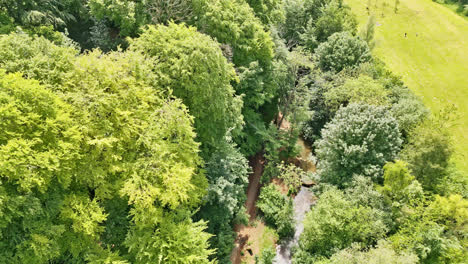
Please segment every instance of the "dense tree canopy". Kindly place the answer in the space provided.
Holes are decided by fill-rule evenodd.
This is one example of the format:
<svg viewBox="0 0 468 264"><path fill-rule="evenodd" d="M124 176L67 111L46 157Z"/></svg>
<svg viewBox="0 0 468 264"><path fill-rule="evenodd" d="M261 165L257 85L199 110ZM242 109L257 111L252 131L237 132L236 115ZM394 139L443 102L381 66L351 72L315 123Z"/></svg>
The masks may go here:
<svg viewBox="0 0 468 264"><path fill-rule="evenodd" d="M182 264L229 263L240 250L241 261L271 264L275 261L275 248L293 246L291 259L295 264L317 263L464 263L468 256L468 180L452 161L455 154L449 134L455 107L450 107L431 114L419 98L372 53L377 19L372 15L358 34L356 17L342 0L25 0L21 1L1 0L0 8L0 263ZM303 148L299 136L308 141Z"/></svg>
<svg viewBox="0 0 468 264"><path fill-rule="evenodd" d="M216 42L209 37L197 32L194 28L172 23L168 26L148 27L140 37L131 41L130 50L140 52L154 61L152 67L158 86L168 91L172 91L174 95L183 100L184 104L188 106L190 112L195 118L195 122L198 138L204 147L214 147L221 142L228 132L239 130L243 122L241 112L242 102L239 96L235 96L230 82L236 80L234 69L223 56L221 51Z"/></svg>

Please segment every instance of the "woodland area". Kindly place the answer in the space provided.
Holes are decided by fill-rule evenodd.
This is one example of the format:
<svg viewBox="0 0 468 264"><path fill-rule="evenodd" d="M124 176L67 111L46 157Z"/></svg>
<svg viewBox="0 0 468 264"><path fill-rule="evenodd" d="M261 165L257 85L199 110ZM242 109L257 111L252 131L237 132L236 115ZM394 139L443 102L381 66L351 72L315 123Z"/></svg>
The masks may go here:
<svg viewBox="0 0 468 264"><path fill-rule="evenodd" d="M314 182L311 190L317 198L303 222L304 230L292 251L291 262L297 264L320 263L465 263L468 258L468 178L453 163L454 148L448 128L454 123L456 109L449 104L440 111L430 111L414 93L373 54L376 19L371 16L366 26L360 28L350 8L340 0L0 0L0 263L90 263L95 264L162 263L173 264L230 263L237 236L235 226L250 224L250 216L245 207L252 161L261 156L262 173L257 204L258 216L277 238L274 245L263 248L255 258L257 264L274 264L275 246L291 239L295 232L293 201L304 182ZM313 149L308 159L317 167L316 171L305 171L292 161L301 151L297 138L303 139Z"/></svg>

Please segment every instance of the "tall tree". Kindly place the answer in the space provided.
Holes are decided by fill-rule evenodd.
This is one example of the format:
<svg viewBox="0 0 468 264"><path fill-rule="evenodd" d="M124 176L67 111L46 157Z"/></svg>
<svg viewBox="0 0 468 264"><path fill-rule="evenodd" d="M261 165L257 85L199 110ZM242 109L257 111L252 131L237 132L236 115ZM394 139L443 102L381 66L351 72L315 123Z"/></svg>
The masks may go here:
<svg viewBox="0 0 468 264"><path fill-rule="evenodd" d="M152 67L158 86L167 91L172 91L174 95L183 100L184 104L188 106L190 112L195 118L195 123L198 139L202 144L202 148L206 151L211 150L224 141L225 136L232 131L236 133L241 127L243 122L241 112L242 102L240 97L235 95L231 83L237 80L234 68L227 61L217 43L209 37L198 32L192 27L170 23L169 26L149 26L140 37L132 40L130 50L140 52L154 61Z"/></svg>
<svg viewBox="0 0 468 264"><path fill-rule="evenodd" d="M382 182L382 168L387 161L391 161L396 157L399 152L402 141L396 120L391 116L385 108L381 107L362 104L352 104L340 109L332 121L326 125L322 132L322 139L316 142L316 148L317 155L320 161L318 165L319 172L323 180L342 187L346 185L354 175L362 175L371 177L374 181Z"/></svg>

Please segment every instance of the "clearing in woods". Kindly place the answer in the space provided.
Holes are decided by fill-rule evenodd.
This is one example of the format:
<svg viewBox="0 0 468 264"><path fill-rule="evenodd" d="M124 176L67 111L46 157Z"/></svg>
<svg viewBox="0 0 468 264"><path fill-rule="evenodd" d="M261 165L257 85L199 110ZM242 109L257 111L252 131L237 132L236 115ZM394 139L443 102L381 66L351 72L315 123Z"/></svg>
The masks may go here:
<svg viewBox="0 0 468 264"><path fill-rule="evenodd" d="M453 103L458 107L459 115L456 126L452 130L456 151L456 163L468 175L468 20L455 13L447 7L429 0L345 0L357 16L361 26L367 22L370 13L374 15L377 21L375 38L376 42L375 55L384 61L393 72L401 76L408 87L422 97L426 105L433 111L438 111L443 104ZM399 1L397 12L395 14L395 5Z"/></svg>

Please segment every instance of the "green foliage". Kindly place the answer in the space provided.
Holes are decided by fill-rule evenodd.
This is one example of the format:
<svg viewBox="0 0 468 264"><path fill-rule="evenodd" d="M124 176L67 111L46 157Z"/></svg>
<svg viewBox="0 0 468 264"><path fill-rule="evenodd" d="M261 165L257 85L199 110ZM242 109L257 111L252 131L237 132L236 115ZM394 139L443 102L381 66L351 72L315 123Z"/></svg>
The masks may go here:
<svg viewBox="0 0 468 264"><path fill-rule="evenodd" d="M423 196L423 192L421 186L417 180L411 175L406 162L399 160L387 163L384 167L384 184L380 190L381 193L388 197L392 201L394 206L416 205L420 200L421 202Z"/></svg>
<svg viewBox="0 0 468 264"><path fill-rule="evenodd" d="M47 90L36 81L25 80L18 74L5 74L3 69L0 73L0 114L2 121L0 125L0 233L2 240L0 244L0 262L9 263L48 263L48 260L56 258L73 245L77 245L85 241L92 241L93 237L86 233L72 242L62 240L63 234L71 232L65 230L64 224L58 216L62 212L61 203L65 198L66 190L74 180L75 160L80 158L79 146L82 136L71 116L72 108L61 100L58 96ZM87 213L96 215L86 222L86 225L95 226L105 219L98 206L87 208ZM73 222L78 225L81 217L77 215ZM77 233L83 232L77 225Z"/></svg>
<svg viewBox="0 0 468 264"><path fill-rule="evenodd" d="M341 33L336 33L330 36L327 41L319 45L319 46L315 51L316 53L318 66L323 70L330 70L338 72L348 67L356 67L360 64L371 60L371 54L366 42L356 37L353 37L349 32L343 32Z"/></svg>
<svg viewBox="0 0 468 264"><path fill-rule="evenodd" d="M4 101L11 122L6 122L4 142L4 154L17 155L14 160L4 156L5 175L15 175L17 180L26 179L17 183L6 183L1 188L9 195L14 193L15 201L7 197L13 206L2 209L7 217L2 223L2 235L12 242L3 245L2 260L12 263L46 263L53 261L68 263L79 263L86 257L93 261L109 258L119 260L117 255L103 252L101 247L116 241L122 243L116 246L131 254L124 257L134 263L145 263L163 259L168 263L206 263L213 251L208 249L209 234L203 231L207 224L203 222L193 223L190 219L191 209L199 204L207 185L204 176L199 170L201 163L192 126L194 121L180 100L163 94L153 87L147 85L150 71L144 67L144 58L136 53L112 53L105 55L97 50L72 60L70 67L52 86L71 106L64 114L55 109L62 104L50 91L39 92L38 83L27 81L18 82L16 90L20 92L18 99ZM24 129L25 141L9 140L10 126ZM119 199L124 198L126 202L110 206L108 201ZM0 79L13 88L14 81L6 77ZM168 245L166 249L155 250L152 245ZM17 100L33 100L31 106ZM18 160L20 152L25 157L23 161ZM45 129L34 132L41 124ZM33 118L33 123L27 125L28 118ZM26 213L23 208L36 208ZM12 239L19 235L23 236L22 240ZM13 110L18 106L26 108L19 110ZM61 143L64 138L73 141ZM30 112L30 117L24 114Z"/></svg>
<svg viewBox="0 0 468 264"><path fill-rule="evenodd" d="M207 203L212 206L221 205L226 208L228 213L226 217L232 219L237 212L242 208L246 198L245 191L248 181L248 174L250 170L247 159L243 157L239 151L232 146L229 145L217 152L215 152L207 162L205 168L207 177L210 184L207 195L205 199Z"/></svg>
<svg viewBox="0 0 468 264"><path fill-rule="evenodd" d="M434 191L439 183L440 184L447 175L448 166L453 151L451 146L450 137L446 128L442 126L439 122L433 118L424 122L413 130L411 132L409 136L409 141L402 150L401 156L403 160L407 161L411 170L418 180L426 190Z"/></svg>
<svg viewBox="0 0 468 264"><path fill-rule="evenodd" d="M451 237L450 234L445 234L445 227L438 223L432 221L423 215L424 208L418 208L419 212L410 217L404 224L397 233L389 238L394 247L397 251L411 251L418 255L421 263L462 263L466 258L466 250L463 248L467 245L462 245L456 237Z"/></svg>
<svg viewBox="0 0 468 264"><path fill-rule="evenodd" d="M220 1L214 0L192 0L194 5L194 13L198 16L197 27L202 31L217 39L221 43L231 45L234 54L233 61L236 66L244 66L248 67L251 62L257 61L262 65L269 62L273 57L273 43L268 33L264 31L263 26L250 7L245 1L239 0Z"/></svg>
<svg viewBox="0 0 468 264"><path fill-rule="evenodd" d="M346 185L354 175L362 175L371 177L375 181L382 181L382 168L385 163L394 159L398 153L402 142L396 121L388 112L385 108L375 106L355 104L351 104L350 106L340 109L332 121L326 125L322 133L322 139L316 142L316 150L317 156L320 160L318 167L321 178L325 181L342 187Z"/></svg>
<svg viewBox="0 0 468 264"><path fill-rule="evenodd" d="M247 3L251 6L255 13L258 18L266 25L276 24L281 22L285 19L284 15L283 4L283 0L247 0Z"/></svg>
<svg viewBox="0 0 468 264"><path fill-rule="evenodd" d="M357 22L349 7L340 0L287 0L285 3L285 21L281 26L281 35L286 40L288 47L293 47L299 44L304 46L312 52L318 43L326 41L328 37L337 32L348 31L355 35Z"/></svg>
<svg viewBox="0 0 468 264"><path fill-rule="evenodd" d="M336 111L342 105L346 105L354 103L363 103L371 105L384 106L388 104L388 96L389 92L378 82L367 76L362 75L355 79L347 79L342 86L332 86L324 95L327 106Z"/></svg>
<svg viewBox="0 0 468 264"><path fill-rule="evenodd" d="M431 203L427 210L430 219L435 222L444 226L446 235L456 237L465 249L468 245L468 200L459 195L455 194L447 197L441 196L435 196L435 200ZM468 255L466 251L464 255Z"/></svg>
<svg viewBox="0 0 468 264"><path fill-rule="evenodd" d="M253 155L259 151L263 140L258 133L265 130L266 123L272 121L261 114L269 111L262 106L274 101L278 87L277 83L276 66L273 60L274 56L274 44L270 35L264 28L259 18L256 17L251 7L243 0L220 1L216 0L193 0L194 12L198 19L195 24L199 30L211 36L224 45L226 53L232 54L232 59L239 77L240 82L234 86L237 94L244 95L244 107L242 112L246 125L241 134L234 139L239 145L245 155ZM270 117L275 114L268 113Z"/></svg>
<svg viewBox="0 0 468 264"><path fill-rule="evenodd" d="M66 35L60 32L54 30L53 26L49 25L50 26L39 26L26 28L25 31L26 32L30 35L34 37L35 36L44 37L44 38L49 40L55 44L58 45L66 46L68 44L72 42L72 41L67 38Z"/></svg>
<svg viewBox="0 0 468 264"><path fill-rule="evenodd" d="M2 118L1 127L2 135L0 136L1 152L0 175L5 178L4 184L10 185L15 190L20 193L27 194L33 192L44 193L53 182L59 183L66 188L72 181L70 173L74 166L74 160L80 156L77 149L81 136L71 117L72 109L55 95L36 82L22 79L19 74L6 75L4 71L0 71L1 102L2 106L0 109Z"/></svg>
<svg viewBox="0 0 468 264"><path fill-rule="evenodd" d="M112 29L110 28L108 20L103 19L99 20L94 18L93 25L89 31L89 39L87 39L87 43L92 47L97 47L103 51L107 52L112 50L116 50L120 47L127 47L128 43L121 39L113 35Z"/></svg>
<svg viewBox="0 0 468 264"><path fill-rule="evenodd" d="M323 73L319 71L315 71L303 78L303 82L305 86L309 87L310 99L308 109L311 112L308 120L304 124L302 130L302 134L305 140L307 140L311 145L321 137L321 131L325 124L331 120L335 113L326 105L325 98L325 94L335 84L330 80L334 77L330 77L331 73Z"/></svg>
<svg viewBox="0 0 468 264"><path fill-rule="evenodd" d="M364 246L371 245L384 236L389 229L385 224L385 214L380 210L372 207L367 203L360 199L354 199L353 191L347 194L332 187L321 194L320 198L317 203L306 216L304 223L304 231L301 235L299 243L299 252L295 257L295 263L308 263L315 257L321 256L330 257L337 250L343 249L350 246L354 242L360 242Z"/></svg>
<svg viewBox="0 0 468 264"><path fill-rule="evenodd" d="M464 197L464 198L468 198L468 177L453 163L451 163L448 168L446 177L444 177L440 184L437 186L436 191L439 194L447 196L451 194L458 194Z"/></svg>
<svg viewBox="0 0 468 264"><path fill-rule="evenodd" d="M413 207L408 210L397 233L389 237L392 242L394 248L398 251L411 251L418 255L422 263L463 263L467 256L466 248L468 243L466 238L468 233L466 226L466 216L468 213L468 202L459 195L452 195L448 197L435 196L433 201L415 202Z"/></svg>
<svg viewBox="0 0 468 264"><path fill-rule="evenodd" d="M228 261L232 250L235 237L232 228L237 219L242 218L245 210L244 205L246 198L245 190L247 186L249 167L247 161L235 147L230 144L226 144L226 146L213 154L207 162L205 167L206 171L206 175L209 183L208 193L204 198L206 204L200 209L198 216L208 222L208 227L207 231L215 235L211 238L212 244L217 250L217 258L224 263Z"/></svg>
<svg viewBox="0 0 468 264"><path fill-rule="evenodd" d="M0 34L7 34L14 31L15 29L14 21L13 18L9 17L7 13L2 10L0 10Z"/></svg>
<svg viewBox="0 0 468 264"><path fill-rule="evenodd" d="M395 162L391 162L387 163L384 167L384 184L380 191L394 202L402 205L409 204L417 204L418 200L421 200L423 193L420 185L413 175L411 175L406 163L397 159Z"/></svg>
<svg viewBox="0 0 468 264"><path fill-rule="evenodd" d="M119 34L123 37L130 36L136 36L139 32L139 27L146 24L149 20L149 16L145 5L146 1L118 0L89 0L88 5L89 5L90 13L98 19L107 19L113 23L119 30Z"/></svg>
<svg viewBox="0 0 468 264"><path fill-rule="evenodd" d="M278 164L279 175L278 177L283 180L284 184L288 187L288 190L290 194L295 194L299 191L302 184L302 180L305 176L306 173L300 168L294 165L295 164L290 164L286 165L284 162L280 162L282 163Z"/></svg>
<svg viewBox="0 0 468 264"><path fill-rule="evenodd" d="M365 40L371 50L374 49L375 46L375 42L374 37L375 33L376 19L374 15L370 15L368 20L365 26L363 26L359 32L359 37L360 35L361 39Z"/></svg>
<svg viewBox="0 0 468 264"><path fill-rule="evenodd" d="M81 2L78 0L69 0L65 1L53 0L46 0L42 1L32 0L19 1L13 0L4 0L2 3L2 9L6 9L8 15L14 19L15 23L25 26L52 25L56 28L65 26L67 22L69 22L75 19L73 12L73 8Z"/></svg>
<svg viewBox="0 0 468 264"><path fill-rule="evenodd" d="M386 201L390 206L392 210L392 219L395 225L394 229L398 228L401 222L402 222L413 212L413 208L421 203L424 199L423 190L419 182L411 175L406 163L402 161L398 160L393 163L391 161L384 166L384 185L377 190L384 196Z"/></svg>
<svg viewBox="0 0 468 264"><path fill-rule="evenodd" d="M75 48L71 47L58 46L43 37L39 37L33 38L25 34L19 33L15 33L7 35L0 35L0 68L4 69L8 72L21 72L24 77L38 80L43 84L51 85L60 90L59 85L63 83L67 80L66 73L73 69L73 61L78 52Z"/></svg>
<svg viewBox="0 0 468 264"><path fill-rule="evenodd" d="M415 254L405 252L399 253L392 248L391 244L384 240L380 240L377 246L370 249L366 251L356 244L349 248L340 251L336 253L329 259L317 262L315 263L322 264L352 264L356 263L365 264L414 264L419 263L418 258Z"/></svg>
<svg viewBox="0 0 468 264"><path fill-rule="evenodd" d="M158 86L168 91L170 90L187 105L191 113L195 118L195 122L198 138L205 150L215 147L222 142L229 131L239 130L243 122L241 112L242 102L239 96L235 96L230 82L236 80L234 69L225 59L217 43L207 36L197 32L195 28L171 23L169 26L149 26L140 37L131 41L131 50L140 52L146 56L155 59L152 67Z"/></svg>
<svg viewBox="0 0 468 264"><path fill-rule="evenodd" d="M340 32L346 31L354 35L356 33L357 21L355 17L351 12L351 9L347 6L338 1L332 1L321 8L320 12L321 12L320 16L317 20L313 20L308 26L312 25L314 34L318 42L325 42L329 37L335 33Z"/></svg>
<svg viewBox="0 0 468 264"><path fill-rule="evenodd" d="M293 47L297 45L302 42L301 35L305 30L310 19L308 16L312 13L307 11L306 6L304 0L284 0L285 19L284 23L280 24L280 31L281 35L285 40L288 47ZM305 36L312 36L310 33ZM307 2L312 2L311 0ZM309 28L312 29L312 27Z"/></svg>
<svg viewBox="0 0 468 264"><path fill-rule="evenodd" d="M131 229L129 234L126 239L125 243L129 249L130 253L134 258L133 263L141 264L146 263L161 262L173 264L182 263L200 264L209 263L214 263L214 261L209 261L208 257L213 254L213 250L209 249L207 242L211 235L203 231L207 223L202 222L192 223L191 220L180 221L177 216L166 216L160 224L160 228L154 229L149 227L143 228L136 227Z"/></svg>
<svg viewBox="0 0 468 264"><path fill-rule="evenodd" d="M429 113L428 109L424 105L420 99L413 95L411 96L403 97L393 104L391 110L392 115L397 119L401 133L406 136L418 125L426 119Z"/></svg>
<svg viewBox="0 0 468 264"><path fill-rule="evenodd" d="M193 16L193 9L191 0L173 0L169 1L165 0L151 0L153 1L148 1L147 12L148 10L151 17L151 22L155 24L167 24L171 21L177 23L187 22L191 20Z"/></svg>
<svg viewBox="0 0 468 264"><path fill-rule="evenodd" d="M260 257L258 259L256 255L255 263L258 264L273 264L274 259L276 255L276 253L274 249L270 248L265 248L261 253Z"/></svg>
<svg viewBox="0 0 468 264"><path fill-rule="evenodd" d="M285 195L281 194L277 186L273 184L270 184L262 188L257 203L257 207L261 210L265 217L265 221L276 228L280 238L284 238L292 236L294 232L293 206L292 200L288 199Z"/></svg>

